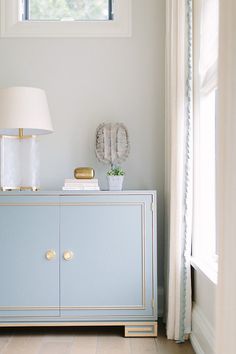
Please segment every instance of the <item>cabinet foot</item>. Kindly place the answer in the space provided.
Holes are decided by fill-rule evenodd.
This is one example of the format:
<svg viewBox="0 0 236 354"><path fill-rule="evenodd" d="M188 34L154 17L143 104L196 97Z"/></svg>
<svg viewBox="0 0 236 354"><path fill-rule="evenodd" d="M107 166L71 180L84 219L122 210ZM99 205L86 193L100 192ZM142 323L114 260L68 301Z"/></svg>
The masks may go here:
<svg viewBox="0 0 236 354"><path fill-rule="evenodd" d="M157 337L157 326L158 328L157 322L145 323L143 323L139 322L139 323L125 326L125 337Z"/></svg>

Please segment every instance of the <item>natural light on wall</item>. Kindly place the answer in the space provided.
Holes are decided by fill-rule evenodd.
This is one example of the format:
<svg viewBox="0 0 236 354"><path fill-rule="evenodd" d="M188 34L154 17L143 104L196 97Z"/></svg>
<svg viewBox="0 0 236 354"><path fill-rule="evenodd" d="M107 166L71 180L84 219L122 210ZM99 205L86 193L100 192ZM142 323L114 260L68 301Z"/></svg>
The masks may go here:
<svg viewBox="0 0 236 354"><path fill-rule="evenodd" d="M193 229L193 262L207 275L215 282L217 278L217 255L215 193L216 153L216 127L217 105L217 76L218 46L218 0L205 0L203 1L195 1L194 14L194 206Z"/></svg>

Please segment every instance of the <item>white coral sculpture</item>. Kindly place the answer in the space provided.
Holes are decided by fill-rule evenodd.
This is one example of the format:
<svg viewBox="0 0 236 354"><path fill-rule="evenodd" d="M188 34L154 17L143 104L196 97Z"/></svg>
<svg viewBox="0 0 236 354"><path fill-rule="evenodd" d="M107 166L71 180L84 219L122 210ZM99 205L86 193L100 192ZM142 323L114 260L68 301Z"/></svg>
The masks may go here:
<svg viewBox="0 0 236 354"><path fill-rule="evenodd" d="M111 169L115 165L125 161L128 156L130 151L130 147L128 131L124 124L120 123L103 123L98 126L96 133L96 145L95 149L98 160L104 163L111 165Z"/></svg>

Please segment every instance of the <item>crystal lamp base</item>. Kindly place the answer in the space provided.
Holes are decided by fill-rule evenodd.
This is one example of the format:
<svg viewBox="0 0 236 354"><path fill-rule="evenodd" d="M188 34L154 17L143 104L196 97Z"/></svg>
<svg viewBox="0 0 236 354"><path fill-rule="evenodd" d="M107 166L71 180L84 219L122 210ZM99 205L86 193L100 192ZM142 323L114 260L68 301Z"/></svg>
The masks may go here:
<svg viewBox="0 0 236 354"><path fill-rule="evenodd" d="M0 185L2 190L35 190L39 189L39 144L37 138L34 136L26 136L22 137L14 136L0 136L0 152L1 156L0 173Z"/></svg>

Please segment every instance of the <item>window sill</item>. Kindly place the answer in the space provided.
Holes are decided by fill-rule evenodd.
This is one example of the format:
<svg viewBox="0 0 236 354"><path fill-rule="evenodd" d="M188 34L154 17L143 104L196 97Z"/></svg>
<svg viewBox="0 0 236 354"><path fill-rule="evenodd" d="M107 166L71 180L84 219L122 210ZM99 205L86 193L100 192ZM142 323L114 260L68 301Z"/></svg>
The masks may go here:
<svg viewBox="0 0 236 354"><path fill-rule="evenodd" d="M217 261L209 263L199 258L193 257L190 258L190 263L191 265L195 270L200 272L207 277L210 281L216 285L217 285L218 275L218 265Z"/></svg>

